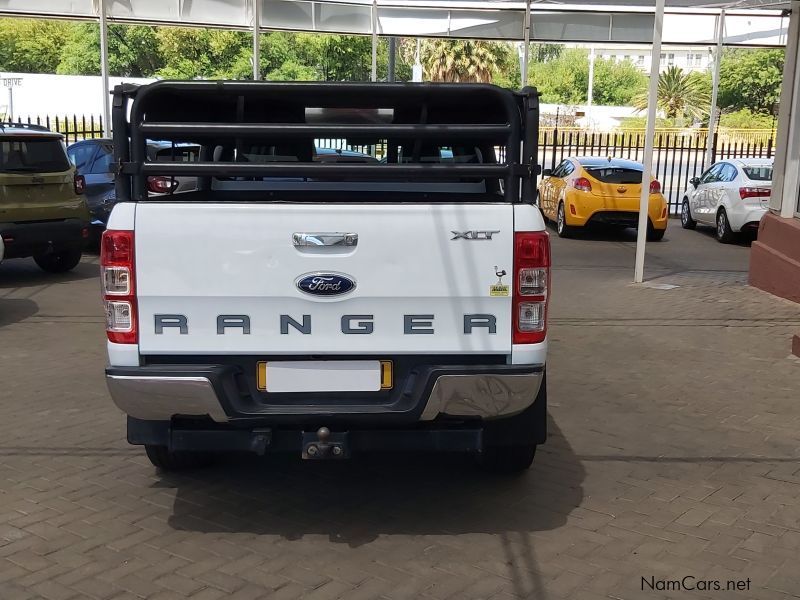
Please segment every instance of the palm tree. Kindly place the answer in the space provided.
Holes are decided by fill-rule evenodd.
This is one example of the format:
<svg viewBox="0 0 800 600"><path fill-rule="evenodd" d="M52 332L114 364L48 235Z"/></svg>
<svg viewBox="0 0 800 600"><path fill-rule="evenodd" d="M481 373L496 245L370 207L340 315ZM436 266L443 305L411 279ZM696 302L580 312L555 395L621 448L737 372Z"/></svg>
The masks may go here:
<svg viewBox="0 0 800 600"><path fill-rule="evenodd" d="M434 81L455 82L470 82L491 83L493 70L502 65L506 59L502 50L495 42L464 40L435 39L437 40L427 40L422 44L421 61L425 70L426 79Z"/></svg>
<svg viewBox="0 0 800 600"><path fill-rule="evenodd" d="M708 112L710 101L710 96L700 77L693 73L686 73L678 67L670 66L667 70L659 75L657 93L658 108L662 110L667 118L674 119L681 117L688 117L694 119L700 119ZM646 91L637 95L633 100L634 106L638 111L645 111L648 106L648 95Z"/></svg>

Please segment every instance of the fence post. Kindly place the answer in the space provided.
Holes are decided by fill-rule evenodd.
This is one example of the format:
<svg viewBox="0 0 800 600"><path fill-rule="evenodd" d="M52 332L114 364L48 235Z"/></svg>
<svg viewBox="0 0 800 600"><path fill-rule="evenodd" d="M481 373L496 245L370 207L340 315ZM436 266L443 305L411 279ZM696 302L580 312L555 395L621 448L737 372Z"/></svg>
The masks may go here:
<svg viewBox="0 0 800 600"><path fill-rule="evenodd" d="M713 133L712 140L711 164L715 163L717 159L717 153L718 135L718 131L715 130Z"/></svg>
<svg viewBox="0 0 800 600"><path fill-rule="evenodd" d="M551 162L551 171L555 171L555 151L557 140L558 135L558 131L557 122L553 130L553 138Z"/></svg>
<svg viewBox="0 0 800 600"><path fill-rule="evenodd" d="M772 158L773 139L771 136L768 140L767 145L767 158Z"/></svg>

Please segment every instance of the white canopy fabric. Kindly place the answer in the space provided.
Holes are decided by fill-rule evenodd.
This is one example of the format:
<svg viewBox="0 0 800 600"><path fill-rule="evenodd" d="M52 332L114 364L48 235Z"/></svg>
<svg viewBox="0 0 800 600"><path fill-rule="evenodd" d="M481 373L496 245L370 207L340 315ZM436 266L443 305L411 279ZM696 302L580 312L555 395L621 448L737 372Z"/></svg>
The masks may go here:
<svg viewBox="0 0 800 600"><path fill-rule="evenodd" d="M374 9L377 35L413 37L450 37L520 41L524 40L525 2L496 0L377 0L353 0L0 0L0 15L99 20L102 4L108 22L116 22L215 27L252 30L258 12L260 29L362 34L371 35ZM575 2L560 0L531 0L530 41L650 44L652 40L654 3L647 0L579 0ZM666 13L663 40L665 44L714 44L716 17L720 8L728 8L725 45L783 45L787 22L776 11L790 7L789 0L667 0L666 9L692 12L692 26L686 27L686 17Z"/></svg>

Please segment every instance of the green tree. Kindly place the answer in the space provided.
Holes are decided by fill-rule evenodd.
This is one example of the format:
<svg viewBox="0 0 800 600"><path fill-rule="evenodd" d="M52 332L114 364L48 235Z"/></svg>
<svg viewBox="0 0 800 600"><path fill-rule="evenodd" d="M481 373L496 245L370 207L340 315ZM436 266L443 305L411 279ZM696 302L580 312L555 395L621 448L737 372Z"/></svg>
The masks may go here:
<svg viewBox="0 0 800 600"><path fill-rule="evenodd" d="M770 114L774 103L779 100L783 73L784 49L728 49L724 52L720 68L719 106L736 110L745 108L757 113Z"/></svg>
<svg viewBox="0 0 800 600"><path fill-rule="evenodd" d="M559 44L537 43L531 43L529 51L529 60L536 62L544 62L558 58L562 53L564 49L564 46Z"/></svg>
<svg viewBox="0 0 800 600"><path fill-rule="evenodd" d="M704 84L702 76L695 73L687 73L678 67L672 66L659 75L657 94L658 108L663 111L667 119L678 119L683 118L700 119L708 113L710 98ZM634 99L634 107L640 111L648 109L648 92L643 92Z"/></svg>
<svg viewBox="0 0 800 600"><path fill-rule="evenodd" d="M472 82L491 83L497 74L512 68L517 59L513 48L508 44L500 42L444 39L436 39L423 41L421 52L421 60L427 80L449 82Z"/></svg>
<svg viewBox="0 0 800 600"><path fill-rule="evenodd" d="M586 102L586 94L588 86L588 52L579 48L566 48L557 57L541 62L532 62L529 66L529 84L536 87L542 95L541 100L545 103L568 104L582 104Z"/></svg>
<svg viewBox="0 0 800 600"><path fill-rule="evenodd" d="M0 70L15 72L55 72L61 58L62 48L75 25L67 22L35 19L2 18L0 22Z"/></svg>
<svg viewBox="0 0 800 600"><path fill-rule="evenodd" d="M648 78L640 69L629 60L618 62L612 59L604 59L600 58L595 60L593 95L593 102L598 105L629 106L637 95L646 89Z"/></svg>
<svg viewBox="0 0 800 600"><path fill-rule="evenodd" d="M558 56L541 62L533 62L529 68L529 82L537 87L542 94L542 102L562 104L582 104L587 102L589 71L589 59L587 50L576 48L564 49ZM612 59L595 58L593 93L593 103L601 105L630 105L634 97L646 87L647 77L630 61L618 62Z"/></svg>
<svg viewBox="0 0 800 600"><path fill-rule="evenodd" d="M155 27L111 24L108 28L109 70L112 75L135 77L152 77L163 65L164 58L159 51ZM90 23L73 24L62 50L60 60L55 71L60 74L81 75L100 75L100 36L99 25Z"/></svg>
<svg viewBox="0 0 800 600"><path fill-rule="evenodd" d="M246 32L172 27L159 27L156 33L156 42L158 51L164 60L164 65L153 73L160 77L169 79L224 78L252 78L251 39Z"/></svg>
<svg viewBox="0 0 800 600"><path fill-rule="evenodd" d="M761 113L753 113L750 109L744 108L739 110L731 112L722 112L720 119L720 126L738 129L771 129L775 126L775 121L773 116Z"/></svg>

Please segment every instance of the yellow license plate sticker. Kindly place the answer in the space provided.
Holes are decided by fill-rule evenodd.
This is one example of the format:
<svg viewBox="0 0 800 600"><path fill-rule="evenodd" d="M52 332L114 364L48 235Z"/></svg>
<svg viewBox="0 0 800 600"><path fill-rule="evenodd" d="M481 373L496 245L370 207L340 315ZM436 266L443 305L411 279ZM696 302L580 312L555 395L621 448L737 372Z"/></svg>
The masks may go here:
<svg viewBox="0 0 800 600"><path fill-rule="evenodd" d="M509 292L510 286L502 284L495 284L490 286L490 296L509 296Z"/></svg>

